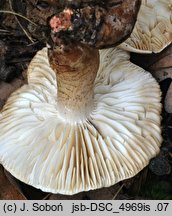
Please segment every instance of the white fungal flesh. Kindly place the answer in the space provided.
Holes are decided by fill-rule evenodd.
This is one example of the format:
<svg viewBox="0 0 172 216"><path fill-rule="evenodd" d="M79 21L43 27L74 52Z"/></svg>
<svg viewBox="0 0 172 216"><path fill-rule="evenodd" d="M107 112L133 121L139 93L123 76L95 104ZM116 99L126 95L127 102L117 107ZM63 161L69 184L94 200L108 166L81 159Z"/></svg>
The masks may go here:
<svg viewBox="0 0 172 216"><path fill-rule="evenodd" d="M127 178L134 176L148 164L150 159L157 155L162 141L160 125L160 118L161 106L160 102L161 96L159 86L153 77L147 72L130 62L128 53L119 49L110 49L100 51L101 64L95 81L94 94L95 109L86 120L78 122L78 121L70 123L62 118L57 108L57 86L55 74L50 67L47 58L47 49L45 48L35 56L30 65L28 71L28 84L22 87L11 95L3 109L0 115L0 163L14 176L24 182L42 190L48 192L66 194L74 194L82 191L86 191L103 187L107 187Z"/></svg>
<svg viewBox="0 0 172 216"><path fill-rule="evenodd" d="M121 46L119 47L132 52L143 53L153 53L151 52L157 53L161 51L172 42L172 0L142 0L142 3L134 29L131 35L125 42L120 45Z"/></svg>

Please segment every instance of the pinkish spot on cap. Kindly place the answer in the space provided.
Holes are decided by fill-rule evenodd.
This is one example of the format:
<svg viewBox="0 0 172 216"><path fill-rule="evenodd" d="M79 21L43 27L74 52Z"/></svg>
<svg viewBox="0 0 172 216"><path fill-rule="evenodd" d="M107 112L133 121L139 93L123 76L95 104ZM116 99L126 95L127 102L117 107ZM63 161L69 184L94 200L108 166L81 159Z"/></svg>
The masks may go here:
<svg viewBox="0 0 172 216"><path fill-rule="evenodd" d="M71 22L71 18L73 14L72 10L68 9L65 9L64 11L59 14L52 17L49 24L50 24L51 29L52 27L53 32L58 32L62 30L66 30L71 29L72 24Z"/></svg>

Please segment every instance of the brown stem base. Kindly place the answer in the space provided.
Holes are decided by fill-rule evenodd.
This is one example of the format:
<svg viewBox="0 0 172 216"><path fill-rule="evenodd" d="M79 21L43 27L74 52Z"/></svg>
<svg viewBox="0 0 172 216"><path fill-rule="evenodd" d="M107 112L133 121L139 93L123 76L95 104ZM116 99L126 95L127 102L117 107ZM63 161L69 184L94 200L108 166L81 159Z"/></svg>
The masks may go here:
<svg viewBox="0 0 172 216"><path fill-rule="evenodd" d="M66 118L72 117L81 116L85 117L93 108L93 94L94 80L95 80L99 65L99 51L95 49L88 47L84 45L73 45L73 47L69 47L68 49L64 49L57 47L53 50L49 50L49 58L50 64L56 74L57 80L58 90L57 94L58 100L58 106L61 113L63 113Z"/></svg>

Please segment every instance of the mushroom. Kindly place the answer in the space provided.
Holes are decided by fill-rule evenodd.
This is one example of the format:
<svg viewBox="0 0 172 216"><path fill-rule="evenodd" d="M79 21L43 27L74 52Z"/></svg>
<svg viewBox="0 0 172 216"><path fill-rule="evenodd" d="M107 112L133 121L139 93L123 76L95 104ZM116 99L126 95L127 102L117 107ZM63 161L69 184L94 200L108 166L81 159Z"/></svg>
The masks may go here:
<svg viewBox="0 0 172 216"><path fill-rule="evenodd" d="M167 113L172 113L172 82L170 85L170 80L172 80L172 48L171 44L170 46L158 55L158 57L156 54L158 60L156 62L154 57L153 59L152 57L152 63L149 67L150 70L153 76L160 82L162 82L166 80L167 78L169 81L169 89L167 83L166 88L168 88L165 98L163 102L164 102L164 108Z"/></svg>
<svg viewBox="0 0 172 216"><path fill-rule="evenodd" d="M141 68L131 63L129 53L118 48L106 49L99 51L85 45L73 44L72 48L58 47L49 50L45 48L38 52L31 62L28 69L28 83L17 90L10 96L0 114L0 163L15 177L28 184L47 192L66 194L73 194L112 185L122 180L132 177L142 170L149 162L149 160L157 155L162 141L160 124L161 102L161 92L158 84L152 76Z"/></svg>
<svg viewBox="0 0 172 216"><path fill-rule="evenodd" d="M50 21L50 25L55 38L56 38L68 41L70 39L98 48L104 48L111 47L120 43L124 41L131 33L135 24L137 15L141 4L141 0L120 0L94 1L92 0L88 1L84 1L81 0L77 1L64 1L67 2L72 2L62 12L55 15L51 17Z"/></svg>
<svg viewBox="0 0 172 216"><path fill-rule="evenodd" d="M132 52L143 53L153 53L151 52L157 53L161 51L172 42L172 0L142 0L142 2L135 26L133 31L129 38L123 43L119 46L124 49Z"/></svg>

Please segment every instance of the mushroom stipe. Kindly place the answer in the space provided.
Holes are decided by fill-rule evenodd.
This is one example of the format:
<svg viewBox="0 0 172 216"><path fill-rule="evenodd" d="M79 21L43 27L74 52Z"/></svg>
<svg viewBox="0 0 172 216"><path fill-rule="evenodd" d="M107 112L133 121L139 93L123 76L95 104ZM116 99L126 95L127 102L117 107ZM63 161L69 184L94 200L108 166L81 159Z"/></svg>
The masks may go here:
<svg viewBox="0 0 172 216"><path fill-rule="evenodd" d="M13 176L26 183L47 192L66 194L70 195L84 191L110 186L122 180L132 177L142 170L149 162L151 158L155 157L159 152L162 140L160 123L161 121L161 92L158 84L154 78L147 72L129 61L130 56L128 52L115 48L100 51L100 63L96 77L94 82L91 82L92 90L90 103L91 109L80 109L73 114L73 110L69 107L59 110L58 101L59 91L58 75L49 65L47 48L42 49L44 50L39 51L33 59L28 69L28 83L13 93L7 101L0 114L0 162ZM77 107L77 99L73 107ZM70 85L67 91L71 94L70 89ZM88 50L83 48L83 53ZM88 62L85 68L90 66ZM74 79L71 72L71 78Z"/></svg>

